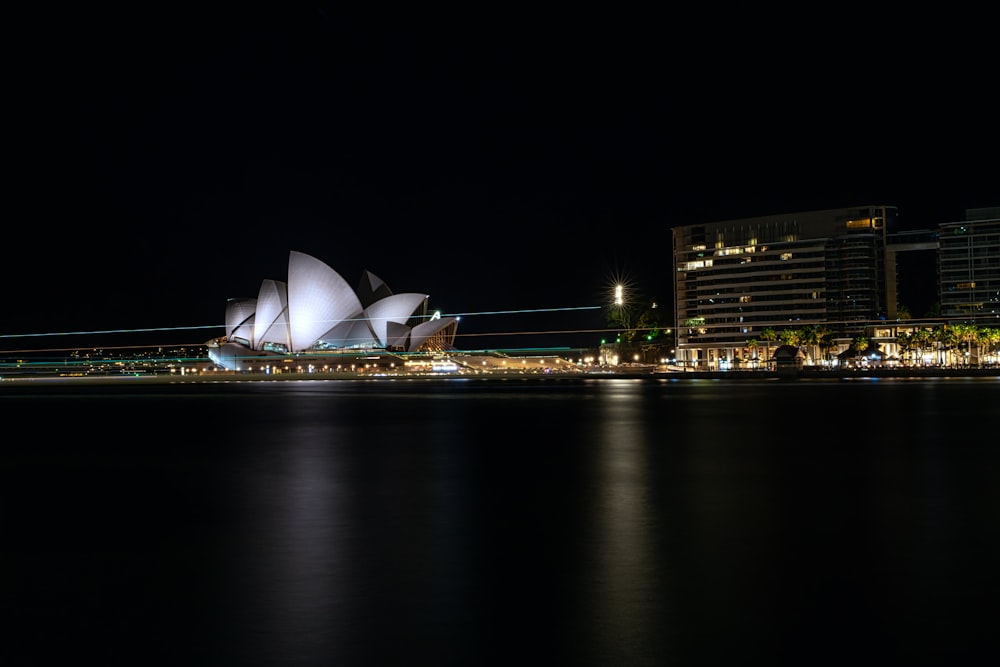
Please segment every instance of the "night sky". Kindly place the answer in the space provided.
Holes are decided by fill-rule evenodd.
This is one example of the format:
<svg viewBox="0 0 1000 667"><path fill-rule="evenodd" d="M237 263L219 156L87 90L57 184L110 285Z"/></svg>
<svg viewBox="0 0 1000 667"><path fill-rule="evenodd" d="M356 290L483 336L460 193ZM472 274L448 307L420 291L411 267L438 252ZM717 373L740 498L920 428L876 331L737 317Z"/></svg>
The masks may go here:
<svg viewBox="0 0 1000 667"><path fill-rule="evenodd" d="M311 253L355 285L364 269L377 274L396 292L424 292L443 314L463 314L458 347L515 345L514 337L482 338L463 334L586 329L606 324L599 310L483 316L496 311L577 308L607 305L609 284L618 277L667 308L671 307L670 228L679 225L799 211L876 204L899 206L901 229L921 229L964 218L965 209L1000 205L995 57L983 35L987 20L910 17L905 25L846 14L800 24L756 13L693 15L488 13L345 16L333 5L319 3L267 13L55 12L30 16L8 27L15 34L6 89L8 172L2 272L6 283L0 349L45 347L67 341L21 334L158 328L157 342L199 343L221 334L227 298L256 296L262 279L285 280L289 250ZM601 336L521 336L524 345L583 345ZM107 345L124 343L123 334L106 334Z"/></svg>

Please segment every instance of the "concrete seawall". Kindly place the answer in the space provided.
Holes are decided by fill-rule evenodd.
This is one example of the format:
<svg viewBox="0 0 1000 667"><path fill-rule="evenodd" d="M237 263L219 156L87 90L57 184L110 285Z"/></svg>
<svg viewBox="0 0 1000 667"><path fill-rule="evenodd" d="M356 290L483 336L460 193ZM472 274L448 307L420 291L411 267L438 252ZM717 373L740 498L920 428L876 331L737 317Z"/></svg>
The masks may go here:
<svg viewBox="0 0 1000 667"><path fill-rule="evenodd" d="M1000 377L1000 367L987 368L886 368L829 370L809 367L798 369L783 369L779 371L764 371L758 370L659 372L625 370L596 372L559 372L545 373L497 372L472 374L460 373L402 373L386 375L360 374L346 372L326 373L282 373L278 374L248 373L159 374L79 377L39 376L26 377L8 376L0 379L0 387L87 385L142 385L208 383L315 381L409 382L458 380L467 381L541 381L631 379L678 381L708 379L741 380L857 379L866 378L939 378Z"/></svg>

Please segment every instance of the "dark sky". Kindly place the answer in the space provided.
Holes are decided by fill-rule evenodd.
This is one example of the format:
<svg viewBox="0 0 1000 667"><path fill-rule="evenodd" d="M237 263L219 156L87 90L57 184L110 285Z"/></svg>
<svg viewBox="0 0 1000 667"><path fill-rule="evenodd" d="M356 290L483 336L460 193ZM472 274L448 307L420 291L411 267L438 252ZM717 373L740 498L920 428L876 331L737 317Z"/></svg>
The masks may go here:
<svg viewBox="0 0 1000 667"><path fill-rule="evenodd" d="M331 5L315 4L267 13L195 14L40 11L10 28L17 35L6 92L8 176L3 273L6 299L0 349L54 345L50 337L19 337L52 332L179 328L156 334L165 342L201 342L222 333L226 298L256 296L262 278L285 280L289 250L303 251L325 261L353 285L367 268L398 292L424 292L444 314L465 313L458 346L471 349L487 339L462 334L598 328L605 324L600 310L477 316L473 313L603 306L615 276L669 307L671 226L797 211L871 204L898 205L901 228L918 229L961 219L968 208L1000 205L995 61L974 16L952 24L938 17L898 24L845 15L801 22L756 14L718 16L479 14L345 16ZM586 344L598 335L583 338L537 336L517 340L526 345Z"/></svg>

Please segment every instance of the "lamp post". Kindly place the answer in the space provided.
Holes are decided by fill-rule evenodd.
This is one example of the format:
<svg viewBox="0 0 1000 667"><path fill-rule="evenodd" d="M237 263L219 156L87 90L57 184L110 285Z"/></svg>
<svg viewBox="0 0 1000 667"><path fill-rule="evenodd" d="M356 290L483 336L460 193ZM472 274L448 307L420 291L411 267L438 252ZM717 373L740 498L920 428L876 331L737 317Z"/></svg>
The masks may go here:
<svg viewBox="0 0 1000 667"><path fill-rule="evenodd" d="M618 282L613 285L613 295L610 320L622 330L616 337L618 351L619 363L623 356L624 352L630 350L632 337L630 317L630 309L628 299L628 295L625 283ZM629 350L623 350L622 342Z"/></svg>

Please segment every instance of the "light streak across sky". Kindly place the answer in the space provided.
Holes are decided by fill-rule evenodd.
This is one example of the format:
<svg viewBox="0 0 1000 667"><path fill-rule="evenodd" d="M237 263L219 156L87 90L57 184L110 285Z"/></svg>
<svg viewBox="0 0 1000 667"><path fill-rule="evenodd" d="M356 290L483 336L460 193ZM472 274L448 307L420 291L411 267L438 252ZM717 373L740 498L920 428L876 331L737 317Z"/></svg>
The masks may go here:
<svg viewBox="0 0 1000 667"><path fill-rule="evenodd" d="M0 334L0 339L29 339L80 336L101 336L208 330L225 330L226 324L211 324L190 326L109 329L78 331L65 331L19 334ZM510 315L598 310L603 306L579 306L577 307L565 307L450 313L443 316L458 318L485 316ZM519 331L502 331L478 333L457 333L458 338L470 337L532 335L563 335L585 333L613 333L616 329L567 329L538 331L523 330ZM97 346L106 349L146 348L153 347L180 347L195 344L188 341L163 345L112 345L102 344ZM61 351L75 349L67 347L40 348L7 350L0 350L0 353L17 353L28 352ZM94 347L90 343L85 347Z"/></svg>
<svg viewBox="0 0 1000 667"><path fill-rule="evenodd" d="M0 334L0 339L7 338L25 338L42 337L88 335L115 334L146 333L152 332L175 331L206 329L212 328L214 329L225 328L225 324L221 325L205 325L181 327L142 328L81 331L51 332L42 333L20 334Z"/></svg>
<svg viewBox="0 0 1000 667"><path fill-rule="evenodd" d="M143 333L208 329L225 329L226 324L213 324L182 327L170 327L94 330L88 331L72 331L18 334L0 334L0 339L11 338L26 338L64 336ZM487 315L518 314L588 310L600 309L602 306L583 306L579 307L544 308L519 310L487 311L447 314L448 317L461 317Z"/></svg>
<svg viewBox="0 0 1000 667"><path fill-rule="evenodd" d="M445 316L457 317L486 315L513 314L522 314L544 312L555 312L599 309L603 306L584 306L580 307L547 308L537 309L514 310L494 311L485 311L466 313L458 313L448 314Z"/></svg>

